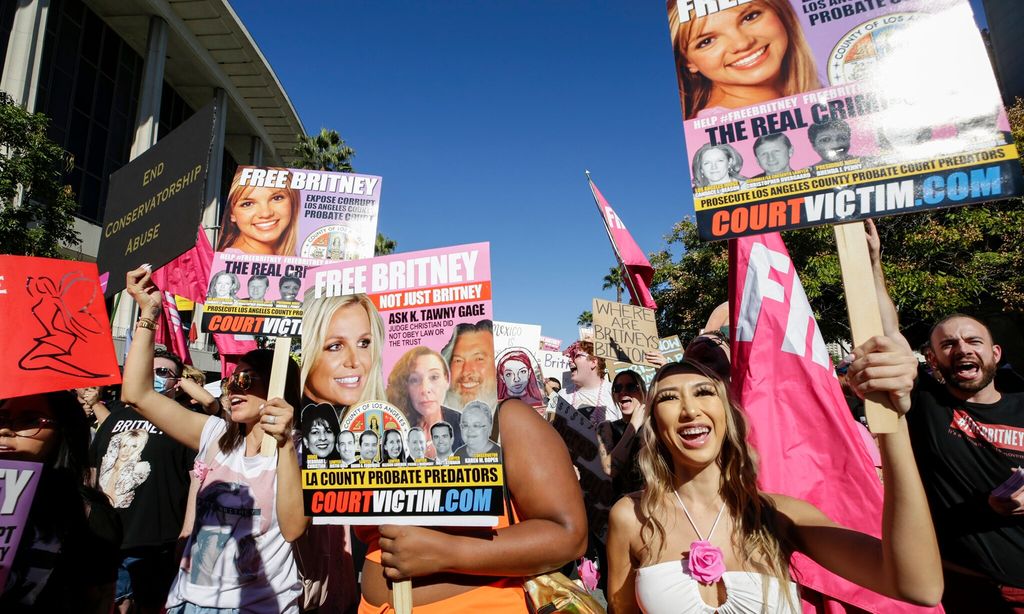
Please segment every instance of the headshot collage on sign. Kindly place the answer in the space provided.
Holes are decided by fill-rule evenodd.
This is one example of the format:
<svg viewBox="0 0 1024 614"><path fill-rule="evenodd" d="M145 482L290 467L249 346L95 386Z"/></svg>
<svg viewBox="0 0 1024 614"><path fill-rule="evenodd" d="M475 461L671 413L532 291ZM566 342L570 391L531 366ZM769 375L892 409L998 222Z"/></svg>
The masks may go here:
<svg viewBox="0 0 1024 614"><path fill-rule="evenodd" d="M908 11L889 18L876 14L824 23L812 19L796 0L756 0L704 14L689 4L668 0L668 14L694 187L699 195L718 194L851 170L980 150L1011 143L1006 119L996 95L987 99L982 93L997 90L989 75L965 75L965 80L948 83L936 73L948 74L949 69L929 60L933 57L961 57L961 61L987 63L983 48L968 40L951 40L934 34L946 26L940 21L959 18L955 11L934 17ZM884 88L862 78L867 73L883 74L905 65L915 66L915 74L887 82Z"/></svg>
<svg viewBox="0 0 1024 614"><path fill-rule="evenodd" d="M492 436L497 387L491 323L490 319L452 325L450 336L440 351L421 344L400 353L388 345L385 321L371 298L364 294L315 298L310 290L304 303L302 344L304 393L311 415L308 424L303 411L302 428L307 468L346 467L371 463L376 464L498 462L500 449ZM398 356L385 378L383 364L385 351Z"/></svg>

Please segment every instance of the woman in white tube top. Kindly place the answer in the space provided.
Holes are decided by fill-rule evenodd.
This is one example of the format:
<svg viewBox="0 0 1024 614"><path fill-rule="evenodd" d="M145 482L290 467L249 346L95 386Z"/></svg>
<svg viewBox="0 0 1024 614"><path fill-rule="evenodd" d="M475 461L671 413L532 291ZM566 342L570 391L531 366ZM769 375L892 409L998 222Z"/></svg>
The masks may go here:
<svg viewBox="0 0 1024 614"><path fill-rule="evenodd" d="M936 605L943 591L941 563L925 495L916 467L903 414L908 410L917 363L903 338L876 337L857 349L849 373L860 390L872 393L900 414L897 433L878 436L883 460L885 499L882 532L886 541L837 525L814 506L800 499L759 492L755 462L746 442L747 426L743 412L732 403L726 384L710 368L687 360L662 366L651 384L638 462L647 488L619 500L612 509L607 547L609 564L608 600L612 614L643 612L650 614L800 612L800 603L795 584L790 580L789 557L799 551L837 575L883 595L918 604Z"/></svg>

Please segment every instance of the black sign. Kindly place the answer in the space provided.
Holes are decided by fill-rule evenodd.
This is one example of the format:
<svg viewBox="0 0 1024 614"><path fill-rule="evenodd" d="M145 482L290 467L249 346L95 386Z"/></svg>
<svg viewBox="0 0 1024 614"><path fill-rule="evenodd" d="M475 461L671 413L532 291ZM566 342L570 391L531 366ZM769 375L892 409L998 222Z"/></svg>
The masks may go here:
<svg viewBox="0 0 1024 614"><path fill-rule="evenodd" d="M194 246L204 204L205 189L213 138L215 104L211 102L133 161L110 176L108 195L98 254L98 265L101 276L107 275L105 293L108 297L123 289L127 272L147 262L156 270Z"/></svg>

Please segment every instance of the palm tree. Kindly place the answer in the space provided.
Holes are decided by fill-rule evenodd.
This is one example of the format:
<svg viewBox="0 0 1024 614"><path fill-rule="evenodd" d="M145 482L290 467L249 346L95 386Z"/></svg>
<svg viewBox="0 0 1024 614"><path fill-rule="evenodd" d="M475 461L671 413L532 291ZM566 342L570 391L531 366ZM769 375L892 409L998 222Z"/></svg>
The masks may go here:
<svg viewBox="0 0 1024 614"><path fill-rule="evenodd" d="M622 303L623 284L622 269L618 267L612 267L608 275L603 278L602 290L606 290L614 287L616 291L616 302Z"/></svg>
<svg viewBox="0 0 1024 614"><path fill-rule="evenodd" d="M354 170L349 160L355 155L354 150L346 144L344 140L337 131L321 128L320 133L314 136L304 135L298 135L294 153L296 157L293 163L294 167L312 170L350 172Z"/></svg>
<svg viewBox="0 0 1024 614"><path fill-rule="evenodd" d="M381 256L393 253L397 246L397 242L393 240L379 232L378 232L376 236L374 254L376 256Z"/></svg>
<svg viewBox="0 0 1024 614"><path fill-rule="evenodd" d="M586 310L581 313L578 318L577 322L578 326L593 326L593 316L591 310Z"/></svg>

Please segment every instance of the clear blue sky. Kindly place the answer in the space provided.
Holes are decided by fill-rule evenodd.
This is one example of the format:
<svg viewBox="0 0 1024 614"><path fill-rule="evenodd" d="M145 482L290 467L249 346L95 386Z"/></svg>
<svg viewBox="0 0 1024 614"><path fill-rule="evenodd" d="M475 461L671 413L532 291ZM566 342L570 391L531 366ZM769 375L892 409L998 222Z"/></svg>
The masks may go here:
<svg viewBox="0 0 1024 614"><path fill-rule="evenodd" d="M280 78L309 133L325 127L337 130L356 151L356 170L384 176L379 229L397 242L399 252L481 241L490 241L496 319L541 324L544 334L571 342L577 336L576 319L595 296L614 299L614 291L601 291L601 279L616 262L583 175L586 168L646 253L660 250L674 223L693 212L664 1L595 0L293 1L286 4L236 0L231 3Z"/></svg>

